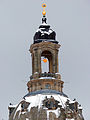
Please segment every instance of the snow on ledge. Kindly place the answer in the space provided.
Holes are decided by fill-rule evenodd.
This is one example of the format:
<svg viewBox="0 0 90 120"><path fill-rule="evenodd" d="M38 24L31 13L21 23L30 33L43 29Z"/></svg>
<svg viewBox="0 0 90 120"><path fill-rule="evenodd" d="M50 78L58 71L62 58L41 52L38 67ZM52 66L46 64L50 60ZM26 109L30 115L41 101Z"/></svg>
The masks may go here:
<svg viewBox="0 0 90 120"><path fill-rule="evenodd" d="M41 77L38 79L56 79L53 77Z"/></svg>

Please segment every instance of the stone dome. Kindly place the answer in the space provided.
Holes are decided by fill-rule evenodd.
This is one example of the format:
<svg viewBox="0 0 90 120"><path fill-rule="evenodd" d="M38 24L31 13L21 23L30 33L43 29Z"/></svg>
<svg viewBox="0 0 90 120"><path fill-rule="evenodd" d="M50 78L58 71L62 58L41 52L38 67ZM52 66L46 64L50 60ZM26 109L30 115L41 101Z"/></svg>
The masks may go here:
<svg viewBox="0 0 90 120"><path fill-rule="evenodd" d="M57 43L59 42L55 40L56 36L56 33L49 27L51 26L46 23L46 18L47 17L43 16L42 21L42 23L39 28L36 32L34 36L34 44L31 45L30 50L32 58L32 74L27 84L28 88L28 92L19 103L17 106L10 104L9 108L8 106L9 112L9 120L84 120L82 113L82 108L80 104L75 100L77 99L72 100L68 98L68 96L63 93L63 83L64 83L61 79L61 75L59 74L58 54L60 46L61 45ZM49 71L46 70L43 74L42 69L41 59L42 57L46 57L47 58L49 63L48 65Z"/></svg>
<svg viewBox="0 0 90 120"><path fill-rule="evenodd" d="M46 18L44 15L42 19L42 24L40 25L38 30L36 32L34 36L34 43L37 43L45 41L56 43L58 44L58 41L54 40L56 39L56 35L55 31L54 31L49 27L51 26L46 23Z"/></svg>
<svg viewBox="0 0 90 120"><path fill-rule="evenodd" d="M46 89L47 90L42 90L33 92L28 94L24 96L23 100L17 105L13 111L12 115L11 115L9 120L84 120L82 119L83 117L81 113L82 108L78 105L77 101L72 101L64 94L54 90L50 90ZM75 110L76 108L74 107L79 106L77 107L78 113L77 117L80 119L74 119ZM71 113L74 116L70 116ZM71 119L66 119L66 117L69 118Z"/></svg>

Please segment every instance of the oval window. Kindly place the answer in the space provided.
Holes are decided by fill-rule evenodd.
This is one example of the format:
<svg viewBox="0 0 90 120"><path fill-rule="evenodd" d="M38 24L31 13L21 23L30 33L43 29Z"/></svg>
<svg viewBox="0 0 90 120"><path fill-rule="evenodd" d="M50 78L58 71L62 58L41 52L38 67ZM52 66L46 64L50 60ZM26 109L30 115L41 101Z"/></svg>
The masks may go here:
<svg viewBox="0 0 90 120"><path fill-rule="evenodd" d="M51 87L49 83L48 82L45 86L46 89L50 89L50 87Z"/></svg>

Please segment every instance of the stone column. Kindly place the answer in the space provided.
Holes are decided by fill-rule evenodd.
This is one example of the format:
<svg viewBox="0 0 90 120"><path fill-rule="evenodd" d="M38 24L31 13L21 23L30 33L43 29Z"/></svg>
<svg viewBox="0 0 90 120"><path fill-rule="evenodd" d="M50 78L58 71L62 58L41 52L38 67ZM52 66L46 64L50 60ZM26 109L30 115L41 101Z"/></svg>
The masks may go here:
<svg viewBox="0 0 90 120"><path fill-rule="evenodd" d="M48 58L49 62L49 72L52 73L53 72L52 69L53 71L52 66L53 63L52 62L52 57L50 57Z"/></svg>
<svg viewBox="0 0 90 120"><path fill-rule="evenodd" d="M55 54L55 73L58 73L58 51L56 49Z"/></svg>
<svg viewBox="0 0 90 120"><path fill-rule="evenodd" d="M34 57L33 62L34 60L33 65L34 69L33 67L34 71L33 69L34 73L36 72L41 73L41 51L39 49L35 49L34 53Z"/></svg>
<svg viewBox="0 0 90 120"><path fill-rule="evenodd" d="M38 56L38 53L36 48L34 51L34 58L33 62L34 60L33 65L34 69L33 67L34 70L34 74L36 72L38 72L38 58L37 60Z"/></svg>
<svg viewBox="0 0 90 120"><path fill-rule="evenodd" d="M38 61L38 72L41 73L41 49L38 49L38 59L37 57Z"/></svg>
<svg viewBox="0 0 90 120"><path fill-rule="evenodd" d="M52 68L53 66L53 71L51 72L55 73L56 72L55 67L56 69L56 63L55 59L56 61L55 56L55 50L52 57L53 58L53 62L52 66L53 64Z"/></svg>
<svg viewBox="0 0 90 120"><path fill-rule="evenodd" d="M34 74L34 53L32 53L32 74Z"/></svg>

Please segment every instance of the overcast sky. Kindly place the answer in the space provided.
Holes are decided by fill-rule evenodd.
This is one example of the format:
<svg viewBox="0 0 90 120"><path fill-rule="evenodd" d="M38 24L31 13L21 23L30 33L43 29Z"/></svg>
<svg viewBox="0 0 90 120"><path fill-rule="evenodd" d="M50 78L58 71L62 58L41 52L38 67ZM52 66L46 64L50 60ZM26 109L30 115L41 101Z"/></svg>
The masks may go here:
<svg viewBox="0 0 90 120"><path fill-rule="evenodd" d="M0 0L0 120L7 120L8 118L8 106L10 102L14 104L18 104L24 95L28 92L27 89L27 83L31 74L31 56L28 50L30 46L33 42L33 36L35 32L38 28L41 23L42 13L42 9L41 4L45 1L47 5L47 9L46 10L47 12L48 24L50 24L52 29L56 31L57 35L57 39L61 45L61 48L59 54L59 62L60 64L59 69L62 76L62 80L65 82L64 85L64 93L68 95L72 100L76 98L78 102L82 105L83 109L83 113L85 118L85 120L90 120L90 65L90 0Z"/></svg>

